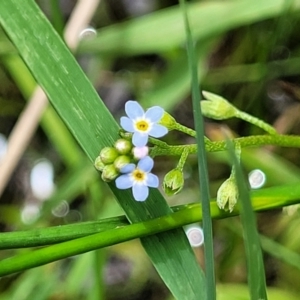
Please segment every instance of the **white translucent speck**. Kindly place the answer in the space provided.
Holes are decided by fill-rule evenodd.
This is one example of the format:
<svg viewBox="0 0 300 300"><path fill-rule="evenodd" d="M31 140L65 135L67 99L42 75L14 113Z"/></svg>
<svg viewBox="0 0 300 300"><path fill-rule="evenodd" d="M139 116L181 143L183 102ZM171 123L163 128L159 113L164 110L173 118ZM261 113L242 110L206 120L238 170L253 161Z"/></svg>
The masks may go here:
<svg viewBox="0 0 300 300"><path fill-rule="evenodd" d="M75 210L70 210L69 212L64 218L65 223L73 223L82 221L82 215L79 211Z"/></svg>
<svg viewBox="0 0 300 300"><path fill-rule="evenodd" d="M0 159L6 154L7 148L7 141L6 137L2 134L0 134Z"/></svg>
<svg viewBox="0 0 300 300"><path fill-rule="evenodd" d="M39 199L40 200L44 200L50 197L53 192L55 188L55 186L53 180L54 172L52 163L47 160L43 160L39 162L32 168L30 176L30 183L32 191L35 197Z"/></svg>
<svg viewBox="0 0 300 300"><path fill-rule="evenodd" d="M40 214L40 210L38 206L39 205L33 204L28 204L22 209L21 214L21 219L24 224L31 224L36 221Z"/></svg>
<svg viewBox="0 0 300 300"><path fill-rule="evenodd" d="M201 227L197 225L193 225L193 226L188 227L185 231L189 241L192 247L198 247L202 245L204 241L203 231Z"/></svg>
<svg viewBox="0 0 300 300"><path fill-rule="evenodd" d="M252 189L256 189L260 188L264 185L266 181L266 177L265 173L258 169L255 169L249 173L248 178L250 186Z"/></svg>
<svg viewBox="0 0 300 300"><path fill-rule="evenodd" d="M60 202L56 207L52 209L52 214L57 217L63 217L67 215L69 211L69 205L67 201L64 200Z"/></svg>
<svg viewBox="0 0 300 300"><path fill-rule="evenodd" d="M92 27L88 27L84 29L80 32L79 37L79 39L91 38L97 35L97 31Z"/></svg>

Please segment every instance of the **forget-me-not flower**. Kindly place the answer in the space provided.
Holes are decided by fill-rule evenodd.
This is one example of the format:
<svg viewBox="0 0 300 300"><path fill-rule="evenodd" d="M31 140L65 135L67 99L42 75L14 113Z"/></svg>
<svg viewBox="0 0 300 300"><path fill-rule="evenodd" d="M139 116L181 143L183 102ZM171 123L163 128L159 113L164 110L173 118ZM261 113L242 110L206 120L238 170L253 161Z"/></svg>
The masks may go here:
<svg viewBox="0 0 300 300"><path fill-rule="evenodd" d="M117 188L121 189L125 189L132 188L133 196L136 201L145 201L149 194L149 188L147 187L152 187L157 188L159 184L158 177L150 172L152 169L154 163L152 157L146 156L138 162L137 166L131 163L127 165L121 169L121 173L126 173L116 178L116 184Z"/></svg>
<svg viewBox="0 0 300 300"><path fill-rule="evenodd" d="M161 137L167 134L168 130L165 126L158 124L164 113L164 111L161 107L157 106L151 107L145 113L141 106L135 101L127 101L125 105L125 111L128 117L121 117L120 122L122 128L128 132L133 133L132 142L134 146L138 147L142 147L146 145L148 141L148 137L151 136L157 138Z"/></svg>

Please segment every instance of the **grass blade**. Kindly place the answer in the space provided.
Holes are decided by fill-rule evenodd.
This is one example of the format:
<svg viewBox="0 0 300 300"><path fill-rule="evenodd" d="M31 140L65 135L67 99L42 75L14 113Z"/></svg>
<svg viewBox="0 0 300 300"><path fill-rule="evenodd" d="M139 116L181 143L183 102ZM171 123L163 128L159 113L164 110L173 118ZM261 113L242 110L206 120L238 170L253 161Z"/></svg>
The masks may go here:
<svg viewBox="0 0 300 300"><path fill-rule="evenodd" d="M233 144L228 141L227 144L231 160L236 172L236 180L238 188L239 194L239 205L241 217L241 221L243 226L243 231L246 254L248 271L248 279L251 298L253 300L262 299L267 299L266 286L265 273L262 252L259 236L256 227L256 218L252 208L250 197L245 180L243 180L243 173L239 163L235 155L234 148Z"/></svg>
<svg viewBox="0 0 300 300"><path fill-rule="evenodd" d="M212 223L210 210L210 206L209 183L207 165L205 144L204 137L204 128L200 105L200 94L198 80L198 73L197 62L194 51L192 35L190 30L188 17L186 7L185 0L180 0L180 4L182 9L186 32L187 44L187 51L189 64L191 73L193 109L195 127L197 134L196 141L197 139L198 153L197 151L199 179L201 196L203 221L204 245L205 268L207 281L207 299L216 299L216 287L215 280L214 259L213 242Z"/></svg>

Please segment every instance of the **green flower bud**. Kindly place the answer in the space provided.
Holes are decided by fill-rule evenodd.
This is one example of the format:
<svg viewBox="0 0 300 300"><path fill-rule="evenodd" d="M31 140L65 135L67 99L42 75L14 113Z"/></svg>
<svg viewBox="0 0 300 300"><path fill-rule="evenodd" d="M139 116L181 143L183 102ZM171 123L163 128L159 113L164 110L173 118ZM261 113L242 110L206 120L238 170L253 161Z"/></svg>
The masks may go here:
<svg viewBox="0 0 300 300"><path fill-rule="evenodd" d="M164 178L163 185L164 192L168 195L174 195L180 192L183 187L184 183L184 178L183 173L180 169L176 168L166 174Z"/></svg>
<svg viewBox="0 0 300 300"><path fill-rule="evenodd" d="M238 196L238 191L237 187L236 182L233 176L231 176L221 185L217 193L217 204L219 208L224 210L228 210L231 212L233 211L234 207L237 202Z"/></svg>
<svg viewBox="0 0 300 300"><path fill-rule="evenodd" d="M117 157L115 161L114 160L114 165L117 170L120 171L123 167L131 162L131 161L130 157L129 157L125 155L120 155L122 156Z"/></svg>
<svg viewBox="0 0 300 300"><path fill-rule="evenodd" d="M102 172L105 166L105 165L102 161L100 156L98 156L95 160L95 161L94 165L97 170Z"/></svg>
<svg viewBox="0 0 300 300"><path fill-rule="evenodd" d="M129 140L123 139L118 139L115 143L114 148L115 146L115 148L118 152L120 154L128 154L131 150L133 146L131 142Z"/></svg>
<svg viewBox="0 0 300 300"><path fill-rule="evenodd" d="M236 108L225 99L220 96L217 95L206 91L202 91L203 94L207 100L204 100L200 101L202 114L207 117L210 118L217 120L221 120L236 117L239 112L240 111Z"/></svg>
<svg viewBox="0 0 300 300"><path fill-rule="evenodd" d="M108 164L110 165L106 165L103 170L102 173L101 177L103 181L108 182L109 182L115 179L119 174L118 170L115 168L114 164Z"/></svg>
<svg viewBox="0 0 300 300"><path fill-rule="evenodd" d="M165 112L164 113L162 117L158 123L159 124L164 126L169 130L173 130L177 128L177 123L175 119L175 118L172 117L169 113Z"/></svg>
<svg viewBox="0 0 300 300"><path fill-rule="evenodd" d="M109 164L114 162L114 161L118 156L119 155L116 149L112 147L106 147L102 149L99 155L101 159L104 164Z"/></svg>

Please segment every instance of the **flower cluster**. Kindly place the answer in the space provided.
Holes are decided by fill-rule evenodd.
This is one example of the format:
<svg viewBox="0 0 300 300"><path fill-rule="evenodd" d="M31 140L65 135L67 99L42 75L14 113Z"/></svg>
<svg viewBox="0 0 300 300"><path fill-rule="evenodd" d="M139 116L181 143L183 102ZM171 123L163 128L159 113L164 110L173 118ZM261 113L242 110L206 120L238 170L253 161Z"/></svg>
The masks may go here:
<svg viewBox="0 0 300 300"><path fill-rule="evenodd" d="M109 181L115 180L116 187L119 189L125 189L132 188L133 197L137 201L145 201L149 194L149 187L157 188L159 184L158 177L151 173L154 163L152 158L148 154L148 149L147 145L149 136L157 138L163 136L169 132L167 128L159 123L164 114L164 110L158 106L151 107L145 113L141 106L135 101L128 101L125 105L125 111L128 117L121 117L120 122L122 128L126 131L132 134L132 140L120 139L116 141L114 147L104 147L95 161L95 167L102 172L102 180Z"/></svg>

